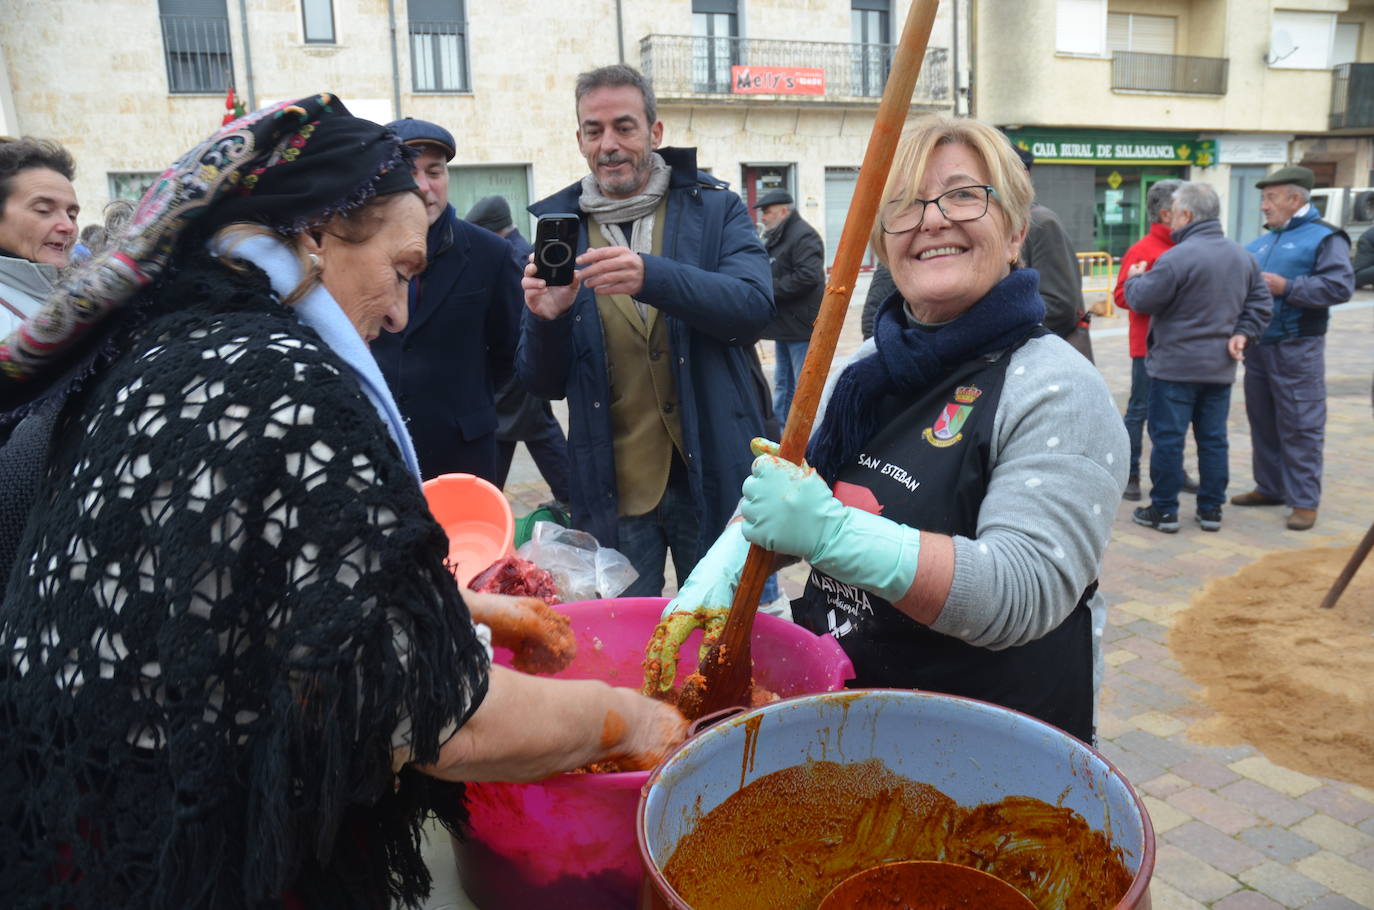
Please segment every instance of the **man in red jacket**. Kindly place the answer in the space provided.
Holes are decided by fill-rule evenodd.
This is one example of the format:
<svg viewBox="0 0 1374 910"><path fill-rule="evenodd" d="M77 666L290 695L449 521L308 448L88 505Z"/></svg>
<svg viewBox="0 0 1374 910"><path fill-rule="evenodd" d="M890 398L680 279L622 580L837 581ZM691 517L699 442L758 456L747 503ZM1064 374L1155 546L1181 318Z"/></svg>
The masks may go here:
<svg viewBox="0 0 1374 910"><path fill-rule="evenodd" d="M1128 342L1132 366L1130 394L1124 420L1130 443L1130 458L1128 482L1123 494L1124 499L1134 501L1141 500L1139 471L1142 449L1142 437L1148 409L1150 379L1145 366L1151 316L1131 311L1123 294L1128 269L1136 262L1144 262L1150 267L1166 251L1174 245L1171 235L1170 216L1173 194L1183 181L1170 179L1155 182L1147 192L1146 205L1151 224L1150 230L1124 254L1114 292L1115 306L1128 312L1129 320ZM1195 479L1185 472L1183 490L1190 493L1198 491Z"/></svg>

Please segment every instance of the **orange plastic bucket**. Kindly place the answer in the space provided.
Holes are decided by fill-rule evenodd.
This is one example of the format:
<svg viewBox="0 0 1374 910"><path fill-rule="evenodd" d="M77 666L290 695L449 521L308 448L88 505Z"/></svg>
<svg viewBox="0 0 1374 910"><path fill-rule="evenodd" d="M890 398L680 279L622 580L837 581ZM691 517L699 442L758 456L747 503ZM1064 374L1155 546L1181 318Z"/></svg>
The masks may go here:
<svg viewBox="0 0 1374 910"><path fill-rule="evenodd" d="M513 552L514 519L510 504L499 489L485 479L466 473L443 474L424 482L423 489L430 511L448 537L450 562L454 565L456 578L461 586L467 586L475 576L503 557Z"/></svg>

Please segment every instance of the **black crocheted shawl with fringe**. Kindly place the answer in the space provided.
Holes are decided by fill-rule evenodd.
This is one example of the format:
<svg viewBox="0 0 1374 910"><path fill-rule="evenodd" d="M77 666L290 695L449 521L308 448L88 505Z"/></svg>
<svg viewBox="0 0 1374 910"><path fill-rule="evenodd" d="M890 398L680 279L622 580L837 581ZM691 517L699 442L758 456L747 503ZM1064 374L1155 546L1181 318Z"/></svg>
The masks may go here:
<svg viewBox="0 0 1374 910"><path fill-rule="evenodd" d="M394 900L417 906L430 888L420 851L420 824L433 811L455 832L465 819L461 788L405 769L393 774L393 748L408 745L415 761L434 761L443 742L485 695L488 663L446 563L447 542L375 410L344 363L274 297L260 271L235 272L204 257L170 277L116 344L122 353L75 394L66 409L51 468L19 547L0 616L0 903L15 908L385 908Z"/></svg>

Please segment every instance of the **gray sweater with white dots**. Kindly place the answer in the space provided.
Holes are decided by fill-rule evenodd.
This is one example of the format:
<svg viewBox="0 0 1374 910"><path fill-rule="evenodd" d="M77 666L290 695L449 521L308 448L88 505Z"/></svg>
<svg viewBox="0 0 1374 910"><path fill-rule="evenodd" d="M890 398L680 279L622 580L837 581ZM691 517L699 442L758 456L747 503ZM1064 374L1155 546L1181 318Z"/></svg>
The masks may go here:
<svg viewBox="0 0 1374 910"><path fill-rule="evenodd" d="M990 482L979 512L976 537L954 536L955 560L953 583L941 614L930 628L978 646L999 650L1036 639L1056 627L1076 605L1083 590L1097 578L1127 475L1128 440L1120 414L1099 371L1062 339L1049 335L1032 339L1012 354L993 427ZM832 372L815 426L820 424L835 380L848 364L875 351L871 338ZM1093 598L1095 649L1100 658L1099 638L1105 622L1105 605L1100 593Z"/></svg>

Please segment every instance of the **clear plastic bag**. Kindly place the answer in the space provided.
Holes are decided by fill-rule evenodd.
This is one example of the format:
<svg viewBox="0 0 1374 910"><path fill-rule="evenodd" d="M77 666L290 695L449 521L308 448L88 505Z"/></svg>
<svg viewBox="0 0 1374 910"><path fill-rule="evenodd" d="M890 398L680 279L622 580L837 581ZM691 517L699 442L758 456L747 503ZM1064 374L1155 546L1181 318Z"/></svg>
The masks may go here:
<svg viewBox="0 0 1374 910"><path fill-rule="evenodd" d="M516 555L551 573L563 603L615 597L625 590L639 575L626 556L614 549L600 546L596 538L587 532L563 527L555 523L540 521L534 524L530 539L519 547Z"/></svg>

